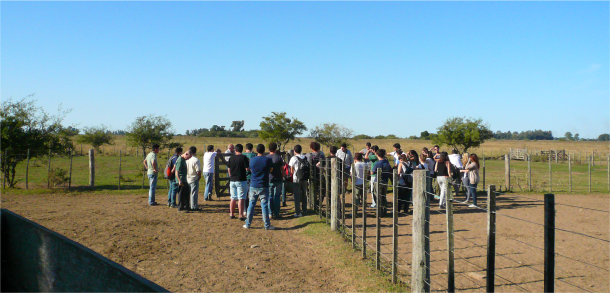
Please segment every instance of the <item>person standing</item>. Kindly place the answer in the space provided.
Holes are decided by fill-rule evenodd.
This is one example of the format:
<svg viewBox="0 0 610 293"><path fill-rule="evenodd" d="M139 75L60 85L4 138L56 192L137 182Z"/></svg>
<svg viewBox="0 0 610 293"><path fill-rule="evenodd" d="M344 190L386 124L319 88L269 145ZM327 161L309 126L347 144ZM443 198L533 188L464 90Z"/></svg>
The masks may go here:
<svg viewBox="0 0 610 293"><path fill-rule="evenodd" d="M463 167L461 156L459 153L457 149L453 149L452 154L448 155L450 163L457 169L462 171ZM454 177L452 181L452 185L454 189L456 195L458 194L460 187L460 183L463 183L465 187L467 185L465 181L466 179L467 173L464 173L464 175L462 179L459 178L459 174L454 174Z"/></svg>
<svg viewBox="0 0 610 293"><path fill-rule="evenodd" d="M171 172L174 170L174 167L179 156L183 155L182 154L183 148L179 147L175 149L175 154L169 159L170 161L169 165L171 174L168 177L169 184L168 199L168 205L171 209L176 207L176 197L179 187L178 183L176 181L175 172Z"/></svg>
<svg viewBox="0 0 610 293"><path fill-rule="evenodd" d="M272 162L270 158L264 156L265 148L264 144L258 144L256 150L257 152L257 156L251 159L249 167L252 173L249 194L249 201L250 201L248 209L246 222L242 227L247 229L251 226L254 214L254 210L257 201L260 197L262 213L264 224L266 230L275 230L275 227L271 226L269 215L268 198L269 178L269 174L273 171Z"/></svg>
<svg viewBox="0 0 610 293"><path fill-rule="evenodd" d="M230 179L230 192L231 196L230 207L230 219L236 219L234 212L236 203L237 203L240 220L245 220L244 211L244 205L246 198L247 186L248 185L246 172L249 171L249 159L242 154L243 149L243 145L237 144L235 147L235 154L228 164L228 172Z"/></svg>
<svg viewBox="0 0 610 293"><path fill-rule="evenodd" d="M229 144L227 147L227 150L224 152L227 154L235 154L235 148L233 144ZM230 155L227 159L227 162L230 158Z"/></svg>
<svg viewBox="0 0 610 293"><path fill-rule="evenodd" d="M302 146L298 144L294 146L294 156L290 158L289 164L291 171L293 175L293 194L295 205L295 217L301 217L302 213L306 213L307 209L307 197L306 199L307 179L302 180L298 177L303 173L302 171L299 173L299 169L309 165L306 157L301 154L302 150Z"/></svg>
<svg viewBox="0 0 610 293"><path fill-rule="evenodd" d="M183 212L188 212L189 207L190 189L190 185L188 184L187 177L188 172L187 165L186 161L191 158L190 151L187 151L183 154L177 159L176 164L174 168L176 176L176 180L179 185L179 190L177 199L178 203L178 211Z"/></svg>
<svg viewBox="0 0 610 293"><path fill-rule="evenodd" d="M439 208L443 208L447 205L445 200L449 192L450 174L451 173L450 162L448 158L448 154L446 152L442 152L439 157L439 159L436 164L435 167L436 178L440 188L440 193Z"/></svg>
<svg viewBox="0 0 610 293"><path fill-rule="evenodd" d="M373 145L367 152L365 155L365 160L369 160L371 167L372 168L378 160L376 153L379 149L378 145ZM376 180L376 174L372 174L371 176L370 183L370 190L372 199L372 203L371 207L376 207L376 203L375 198L373 195L374 183Z"/></svg>
<svg viewBox="0 0 610 293"><path fill-rule="evenodd" d="M371 147L371 143L369 142L368 141L365 145L365 146L366 147L359 152L363 154L363 157L368 151Z"/></svg>
<svg viewBox="0 0 610 293"><path fill-rule="evenodd" d="M468 198L472 198L472 204L468 206L476 209L477 205L476 189L479 182L479 168L480 168L478 156L475 154L471 154L467 163L465 167L461 172L467 173L467 180L464 181L467 183L467 197L465 202L468 202Z"/></svg>
<svg viewBox="0 0 610 293"><path fill-rule="evenodd" d="M143 162L143 164L147 170L147 176L149 180L149 190L148 205L153 206L158 205L155 199L156 185L157 187L158 165L157 156L160 147L157 143L152 146L152 151L148 154Z"/></svg>
<svg viewBox="0 0 610 293"><path fill-rule="evenodd" d="M313 183L308 195L309 200L311 200L310 204L313 203L313 207L318 206L319 198L314 193L319 192L319 188L321 183L320 178L320 173L324 167L322 163L324 161L325 157L324 153L320 150L321 146L320 143L314 141L310 143L310 148L312 152L306 156L310 166L313 172L311 172L309 179ZM333 148L337 148L332 146L329 151L333 157ZM324 200L324 194L321 199Z"/></svg>
<svg viewBox="0 0 610 293"><path fill-rule="evenodd" d="M281 197L283 181L282 168L285 163L281 156L277 152L277 144L273 142L269 144L269 149L270 155L266 156L272 160L272 167L273 171L269 175L269 190L270 210L270 214L272 214L273 219L277 219L280 217L279 213L280 211Z"/></svg>
<svg viewBox="0 0 610 293"><path fill-rule="evenodd" d="M363 160L364 157L362 153L356 153L354 159L355 161L353 170L350 170L350 175L353 175L355 179L355 203L356 205L360 205L360 202L363 198L364 192L363 194L364 189L363 182L365 174L365 169L367 165Z"/></svg>
<svg viewBox="0 0 610 293"><path fill-rule="evenodd" d="M381 169L381 178L375 178L380 181L378 185L376 181L373 183L373 197L376 198L375 203L381 205L382 215L384 215L387 207L385 202L387 202L386 197L390 175L392 172L392 168L390 164L386 158L386 153L385 149L379 149L376 153L379 159L371 169L371 175L376 174L378 169ZM371 208L375 208L376 206L371 205Z"/></svg>
<svg viewBox="0 0 610 293"><path fill-rule="evenodd" d="M402 154L401 146L398 142L393 145L394 150L395 151L390 153L394 158L394 166L396 167L399 165L400 157Z"/></svg>
<svg viewBox="0 0 610 293"><path fill-rule="evenodd" d="M247 160L250 160L258 155L253 151L253 144L251 143L247 143L245 147L246 149L243 155L249 159ZM246 189L246 197L247 197L249 193L249 188L251 180L251 172L248 167L248 169L246 173L247 184ZM246 198L244 208L244 212L243 217L246 217L246 212L248 209L249 204L249 200Z"/></svg>
<svg viewBox="0 0 610 293"><path fill-rule="evenodd" d="M190 193L191 191L190 200L190 206L191 210L199 210L198 205L198 197L199 183L201 178L202 172L201 166L200 162L196 156L196 151L197 151L196 147L192 146L189 149L191 156L186 162L187 164L187 181L190 187Z"/></svg>
<svg viewBox="0 0 610 293"><path fill-rule="evenodd" d="M347 174L351 174L350 173L351 164L353 163L353 159L351 151L347 149L347 145L346 143L342 143L340 148L336 153L337 158L338 158L343 162L342 171L345 175L344 177L343 188L345 189L347 186L348 181L349 177Z"/></svg>
<svg viewBox="0 0 610 293"><path fill-rule="evenodd" d="M206 181L206 185L204 191L204 201L212 200L213 185L214 179L215 159L220 150L214 151L214 145L207 145L207 151L204 155L203 160L203 175Z"/></svg>

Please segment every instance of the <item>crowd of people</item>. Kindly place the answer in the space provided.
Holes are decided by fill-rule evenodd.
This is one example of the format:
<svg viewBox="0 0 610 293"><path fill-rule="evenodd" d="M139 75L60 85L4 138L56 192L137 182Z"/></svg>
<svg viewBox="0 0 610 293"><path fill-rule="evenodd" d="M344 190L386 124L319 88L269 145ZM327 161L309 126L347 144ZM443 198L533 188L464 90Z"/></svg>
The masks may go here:
<svg viewBox="0 0 610 293"><path fill-rule="evenodd" d="M404 153L399 142L393 145L394 151L389 153L375 145L367 142L365 148L353 155L344 142L339 148L331 146L326 157L318 142L310 142L310 153L304 153L303 147L298 144L293 147L289 161L285 162L283 156L279 154L277 143L269 143L267 155L265 145L259 143L254 150L254 144L229 144L221 158L227 166L230 194L229 215L232 220L238 218L246 223L242 226L247 229L252 224L256 203L260 200L263 220L265 229L274 230L270 220L280 218L280 206L286 206L286 184L291 184L295 209L294 217L300 217L307 213L308 204L308 185L314 191L324 189L324 184L318 175L326 169L326 158L335 158L338 162L336 172L346 175L338 189L347 188L348 180L352 174L354 179L356 205L361 203L365 191L364 180L370 181L371 208L387 209L386 195L394 168L398 176L398 210L408 213L412 197L414 170L425 170L428 177L426 189L439 203L439 207L444 209L451 184L456 193L462 184L466 190L466 203L472 200L470 207L477 207L476 189L479 181L479 162L476 154L470 154L465 163L456 149L450 154L442 152L437 144L430 151L425 146L419 155L414 149ZM150 182L148 204L152 206L158 205L155 198L158 173L162 171L164 177L169 180L169 188L167 205L181 212L200 211L198 200L199 182L203 177L206 181L203 191L204 201L212 201L212 197L216 157L222 153L220 149L214 150L214 145L208 145L203 156L203 165L197 157L197 148L193 146L186 151L179 147L175 149L175 153L168 160L164 170L159 170L157 155L159 151L159 145L155 144L143 162ZM319 200L324 201L325 191L318 196L309 196L314 202L313 206L319 206ZM437 185L439 191L437 196L432 190ZM393 164L387 159L391 156Z"/></svg>

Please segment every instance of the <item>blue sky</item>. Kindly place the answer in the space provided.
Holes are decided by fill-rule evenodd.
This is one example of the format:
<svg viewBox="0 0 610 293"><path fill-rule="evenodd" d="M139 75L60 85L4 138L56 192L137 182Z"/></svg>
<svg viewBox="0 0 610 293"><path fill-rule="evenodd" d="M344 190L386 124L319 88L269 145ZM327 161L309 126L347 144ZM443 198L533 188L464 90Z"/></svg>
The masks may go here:
<svg viewBox="0 0 610 293"><path fill-rule="evenodd" d="M105 124L115 130L124 129L137 117L150 114L167 115L178 133L195 128L208 128L215 124L229 126L233 120L245 120L245 129L258 128L261 118L277 110L302 120L309 128L328 122L341 124L354 130L355 134L411 136L426 130L433 132L450 116L481 117L495 131L552 130L555 136L562 136L567 130L586 138L594 138L610 129L609 68L609 2L5 2L1 4L1 99L17 99L33 93L41 106L52 112L61 104L73 110L64 121L81 127Z"/></svg>

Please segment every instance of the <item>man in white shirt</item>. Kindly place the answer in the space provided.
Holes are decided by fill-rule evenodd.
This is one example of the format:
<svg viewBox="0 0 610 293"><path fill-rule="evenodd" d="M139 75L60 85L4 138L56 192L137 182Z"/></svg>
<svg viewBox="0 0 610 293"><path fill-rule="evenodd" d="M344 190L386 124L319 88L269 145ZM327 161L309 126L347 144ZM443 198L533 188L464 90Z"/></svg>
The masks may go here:
<svg viewBox="0 0 610 293"><path fill-rule="evenodd" d="M347 148L347 144L346 143L342 143L340 148L336 153L336 157L342 160L343 164L343 171L344 173L345 171L343 188L345 189L347 186L348 181L349 177L348 175L350 171L351 165L353 163L353 159L352 154Z"/></svg>
<svg viewBox="0 0 610 293"><path fill-rule="evenodd" d="M291 171L293 175L293 191L295 206L295 217L301 217L303 212L306 212L307 202L306 194L307 186L307 180L299 181L297 175L299 168L299 160L307 160L306 156L301 155L302 149L301 145L296 144L294 148L295 155L290 159L289 164Z"/></svg>
<svg viewBox="0 0 610 293"><path fill-rule="evenodd" d="M364 192L363 194L364 187L363 185L365 173L365 168L371 168L363 161L364 157L362 153L355 153L355 159L354 168L349 173L354 175L355 180L356 194L355 193L356 203L354 203L358 206L360 205L363 198Z"/></svg>
<svg viewBox="0 0 610 293"><path fill-rule="evenodd" d="M400 156L402 153L401 146L399 143L395 143L393 146L395 151L388 154L393 155L395 164L394 165L395 167L399 165L400 161L399 160Z"/></svg>
<svg viewBox="0 0 610 293"><path fill-rule="evenodd" d="M450 161L450 163L456 167L458 169L463 169L463 165L461 161L461 156L457 150L458 149L453 149L451 154L448 157ZM457 194L460 188L460 182L462 181L459 177L458 179L452 182L453 187L456 194ZM468 173L464 173L464 178L467 174Z"/></svg>
<svg viewBox="0 0 610 293"><path fill-rule="evenodd" d="M196 155L196 151L197 151L196 147L192 146L188 149L192 155L192 157L186 161L187 169L187 181L190 186L191 193L190 200L191 210L198 210L198 198L199 182L201 178L201 165Z"/></svg>
<svg viewBox="0 0 610 293"><path fill-rule="evenodd" d="M214 170L215 166L215 158L218 153L220 153L220 150L214 152L214 146L208 144L207 151L204 155L203 160L203 169L202 167L203 176L206 181L206 185L204 191L204 201L212 200L211 196L213 191Z"/></svg>
<svg viewBox="0 0 610 293"><path fill-rule="evenodd" d="M371 147L371 143L369 142L367 142L364 149L363 149L359 152L362 153L364 155L368 152Z"/></svg>

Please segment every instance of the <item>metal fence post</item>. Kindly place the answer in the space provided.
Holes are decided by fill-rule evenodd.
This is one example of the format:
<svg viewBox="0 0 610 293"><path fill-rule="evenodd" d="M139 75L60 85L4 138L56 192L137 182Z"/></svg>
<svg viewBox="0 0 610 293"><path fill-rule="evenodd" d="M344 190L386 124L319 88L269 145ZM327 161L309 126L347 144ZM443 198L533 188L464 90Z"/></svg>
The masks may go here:
<svg viewBox="0 0 610 293"><path fill-rule="evenodd" d="M568 161L569 177L569 192L572 192L572 175L571 160L571 156L568 156Z"/></svg>
<svg viewBox="0 0 610 293"><path fill-rule="evenodd" d="M396 284L397 280L396 273L397 275L397 268L398 246L398 228L397 224L398 220L398 211L397 213L398 203L397 189L398 183L397 185L398 180L397 169L393 169L393 180L392 178L393 186L393 207L392 211L393 221L392 225L393 229L393 246L392 253L393 251L392 264L392 283Z"/></svg>
<svg viewBox="0 0 610 293"><path fill-rule="evenodd" d="M486 169L485 164L486 158L485 160L485 155L483 155L483 159L482 176L482 180L483 186L485 186L486 178Z"/></svg>
<svg viewBox="0 0 610 293"><path fill-rule="evenodd" d="M453 209L452 205L453 201L453 196L452 192L448 192L446 202L446 209L447 231L447 248L448 252L447 271L447 280L448 292L455 292L455 281L454 258L454 244L453 213Z"/></svg>
<svg viewBox="0 0 610 293"><path fill-rule="evenodd" d="M322 219L322 210L323 192L322 184L323 180L322 179L324 174L323 174L322 170L323 170L322 166L319 169L319 189L318 202L318 206L319 218ZM320 161L321 165L325 164L325 162Z"/></svg>
<svg viewBox="0 0 610 293"><path fill-rule="evenodd" d="M356 194L355 179L355 174L356 172L354 163L352 163L351 168L351 174L350 174L352 185L352 201L351 199L352 205L351 230L352 233L351 238L352 244L352 248L355 248L355 220L357 216L358 204L357 206L355 192Z"/></svg>
<svg viewBox="0 0 610 293"><path fill-rule="evenodd" d="M365 164L363 175L363 186L362 207L362 257L366 259L366 226L367 228L366 221L366 205L368 194L367 185L368 169L366 165Z"/></svg>
<svg viewBox="0 0 610 293"><path fill-rule="evenodd" d="M325 198L326 220L326 224L328 225L329 223L330 213L331 185L331 162L330 158L325 158L326 162L325 183L326 189L325 194Z"/></svg>
<svg viewBox="0 0 610 293"><path fill-rule="evenodd" d="M487 243L487 282L486 286L487 292L495 292L495 265L496 229L496 202L495 185L490 185L488 189L487 202L488 200L487 214L488 218Z"/></svg>
<svg viewBox="0 0 610 293"><path fill-rule="evenodd" d="M545 229L544 235L545 239L544 254L544 292L554 292L555 266L555 203L554 194L545 194Z"/></svg>
<svg viewBox="0 0 610 293"><path fill-rule="evenodd" d="M381 223L380 214L381 204L382 204L380 192L381 170L379 167L377 170L376 183L375 181L376 187L376 234L375 259L376 269L379 270L381 269L380 262L380 229Z"/></svg>
<svg viewBox="0 0 610 293"><path fill-rule="evenodd" d="M331 231L336 231L338 228L338 207L339 194L338 193L338 179L339 181L338 175L336 171L337 167L337 162L336 158L331 158L331 216Z"/></svg>
<svg viewBox="0 0 610 293"><path fill-rule="evenodd" d="M550 151L549 153L549 158L548 156L549 166L549 192L552 192L552 165L551 167L552 159Z"/></svg>
<svg viewBox="0 0 610 293"><path fill-rule="evenodd" d="M592 157L591 157L589 158L588 159L588 166L589 182L588 180L589 193L591 193L591 169Z"/></svg>

